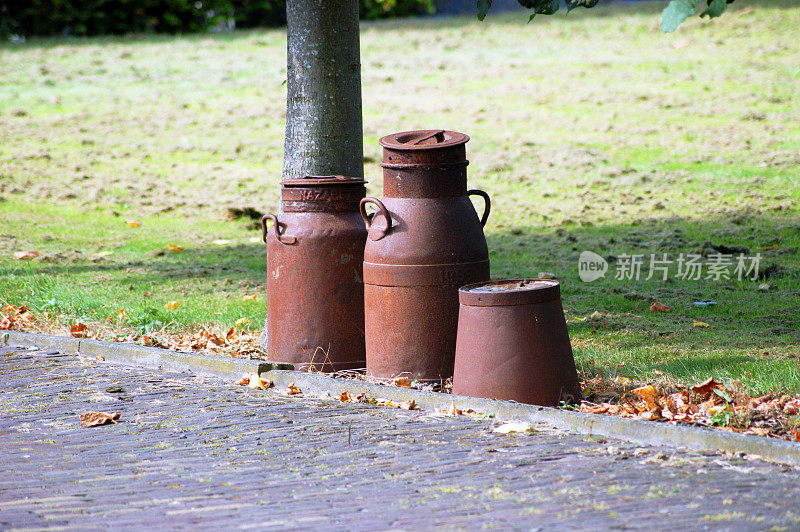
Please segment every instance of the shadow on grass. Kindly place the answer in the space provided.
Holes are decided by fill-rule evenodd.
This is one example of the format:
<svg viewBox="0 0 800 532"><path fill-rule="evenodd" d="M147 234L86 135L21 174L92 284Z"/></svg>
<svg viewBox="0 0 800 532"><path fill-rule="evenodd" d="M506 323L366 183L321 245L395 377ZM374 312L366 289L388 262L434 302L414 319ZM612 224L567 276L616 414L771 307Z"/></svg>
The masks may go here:
<svg viewBox="0 0 800 532"><path fill-rule="evenodd" d="M678 217L650 218L631 224L587 226L525 227L497 230L486 229L494 277L534 277L540 272L551 272L561 280L563 303L574 338L594 338L605 344L628 350L644 347L684 350L707 349L741 349L759 353L774 348L783 352L800 349L800 297L797 289L800 277L800 213L769 216L743 210L698 220ZM187 247L181 254L158 250L159 255L131 262L79 262L72 264L40 264L26 268L0 268L0 276L32 277L41 274L67 279L73 276L108 275L110 281L122 287L137 285L211 287L235 283L263 288L266 282L265 246L260 243L219 246L210 243L200 247ZM704 242L731 247L743 246L749 257L759 252L762 256L757 280L677 280L677 259L680 254L714 252ZM578 258L583 250L593 251L609 260L607 276L590 283L579 280ZM641 254L645 256L639 280L614 278L621 254ZM661 257L665 252L671 261L667 282L657 278L646 280L650 253ZM650 305L656 300L672 308L670 312L650 312ZM693 302L716 301L715 306L697 307ZM695 321L707 323L709 327L693 327ZM764 283L771 285L765 290L758 287ZM734 255L729 271L733 273Z"/></svg>

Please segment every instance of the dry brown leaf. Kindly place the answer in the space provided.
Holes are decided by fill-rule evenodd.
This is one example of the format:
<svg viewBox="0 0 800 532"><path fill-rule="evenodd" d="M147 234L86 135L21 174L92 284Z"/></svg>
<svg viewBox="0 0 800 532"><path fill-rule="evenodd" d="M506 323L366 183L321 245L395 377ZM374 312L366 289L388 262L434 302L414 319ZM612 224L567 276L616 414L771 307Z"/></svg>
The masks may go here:
<svg viewBox="0 0 800 532"><path fill-rule="evenodd" d="M409 388L411 385L410 379L407 377L397 377L393 382L394 385L400 387L405 388Z"/></svg>
<svg viewBox="0 0 800 532"><path fill-rule="evenodd" d="M255 389L260 389L264 390L271 387L274 383L270 380L261 378L257 373L251 373L249 378L248 387Z"/></svg>
<svg viewBox="0 0 800 532"><path fill-rule="evenodd" d="M669 312L672 308L666 305L665 305L658 301L654 301L652 305L650 307L650 311L653 312Z"/></svg>
<svg viewBox="0 0 800 532"><path fill-rule="evenodd" d="M440 410L440 412L446 414L446 415L457 416L462 414L463 412L457 408L453 400L449 408L442 410Z"/></svg>
<svg viewBox="0 0 800 532"><path fill-rule="evenodd" d="M340 394L339 399L341 402L345 402L350 403L355 402L349 392L349 391L346 390Z"/></svg>
<svg viewBox="0 0 800 532"><path fill-rule="evenodd" d="M419 406L416 403L414 399L413 399L406 401L402 402L397 406L400 408L406 410L420 410Z"/></svg>
<svg viewBox="0 0 800 532"><path fill-rule="evenodd" d="M88 327L82 323L78 323L70 327L70 336L77 338L90 338L91 334Z"/></svg>
<svg viewBox="0 0 800 532"><path fill-rule="evenodd" d="M235 326L233 327L232 327L227 331L226 336L227 341L231 341L235 339L238 335L237 331Z"/></svg>
<svg viewBox="0 0 800 532"><path fill-rule="evenodd" d="M121 413L117 412L112 413L102 412L98 412L89 412L80 414L80 422L82 427L90 427L104 425L110 423L117 423L117 420L121 417Z"/></svg>
<svg viewBox="0 0 800 532"><path fill-rule="evenodd" d="M656 402L659 396L659 393L656 388L652 385L646 385L633 390L631 391L646 403L647 408L651 410L656 407Z"/></svg>
<svg viewBox="0 0 800 532"><path fill-rule="evenodd" d="M724 390L725 389L723 384L716 381L711 377L704 382L699 385L693 386L691 388L694 392L700 395L705 399L708 399L714 389Z"/></svg>
<svg viewBox="0 0 800 532"><path fill-rule="evenodd" d="M241 378L241 379L236 382L235 381L235 385L244 386L250 385L249 384L251 376L251 373L244 373Z"/></svg>
<svg viewBox="0 0 800 532"><path fill-rule="evenodd" d="M291 382L286 388L283 392L286 395L290 395L288 396L299 394L303 393L302 392L300 388L296 386L294 382Z"/></svg>
<svg viewBox="0 0 800 532"><path fill-rule="evenodd" d="M33 250L26 251L21 251L14 253L15 259L20 260L30 260L39 256L41 254L37 251Z"/></svg>

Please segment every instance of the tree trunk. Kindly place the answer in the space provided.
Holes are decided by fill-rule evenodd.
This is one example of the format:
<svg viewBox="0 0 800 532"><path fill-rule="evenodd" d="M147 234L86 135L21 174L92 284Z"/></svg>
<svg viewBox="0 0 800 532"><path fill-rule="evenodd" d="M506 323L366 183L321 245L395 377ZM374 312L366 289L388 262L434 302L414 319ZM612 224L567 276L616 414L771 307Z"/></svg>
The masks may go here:
<svg viewBox="0 0 800 532"><path fill-rule="evenodd" d="M285 149L283 164L283 179L301 178L307 175L340 175L363 177L363 140L362 125L358 2L354 0L288 0L287 5L287 103Z"/></svg>
<svg viewBox="0 0 800 532"><path fill-rule="evenodd" d="M301 178L307 175L343 175L353 177L363 177L363 139L362 124L358 0L287 0L287 99L285 144L282 180ZM266 323L259 342L263 350L267 350L267 329Z"/></svg>

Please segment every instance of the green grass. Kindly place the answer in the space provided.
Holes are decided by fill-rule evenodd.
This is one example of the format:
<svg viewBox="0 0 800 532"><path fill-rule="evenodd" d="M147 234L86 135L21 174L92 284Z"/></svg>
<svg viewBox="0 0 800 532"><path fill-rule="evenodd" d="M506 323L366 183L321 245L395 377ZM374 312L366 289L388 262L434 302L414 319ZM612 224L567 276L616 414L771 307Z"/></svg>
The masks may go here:
<svg viewBox="0 0 800 532"><path fill-rule="evenodd" d="M610 6L525 22L524 14L491 14L483 24L472 17L391 21L362 25L362 62L366 171L371 194L380 196L379 136L401 130L442 127L469 133L470 186L490 191L494 206L486 229L494 277L529 276L545 271L558 275L577 361L584 373L692 383L709 377L740 381L754 393L780 390L800 392L800 111L800 7L793 1L737 1L732 12L711 22L693 18L670 36L658 32L658 5ZM284 127L285 31L267 30L215 35L33 40L0 48L0 300L55 312L67 320L116 320L122 307L137 328L162 322L175 329L208 324L228 326L241 317L250 317L254 331L264 319L265 252L258 231L221 216L226 207L252 206L265 212L277 209ZM761 251L769 277L753 281L617 281L610 275L589 285L578 280L577 259L583 249L606 255L699 252L705 243L745 246L752 252L778 244L778 250ZM45 253L45 260L15 261L13 253L28 248ZM654 298L673 308L670 313L650 313ZM716 307L695 308L693 301L717 301ZM186 248L181 254L163 251L168 243ZM252 292L263 295L260 301L242 301ZM174 311L163 307L172 299L182 303ZM693 328L693 319L707 322L710 328ZM127 218L143 223L138 229L126 226ZM91 261L92 253L114 252Z"/></svg>

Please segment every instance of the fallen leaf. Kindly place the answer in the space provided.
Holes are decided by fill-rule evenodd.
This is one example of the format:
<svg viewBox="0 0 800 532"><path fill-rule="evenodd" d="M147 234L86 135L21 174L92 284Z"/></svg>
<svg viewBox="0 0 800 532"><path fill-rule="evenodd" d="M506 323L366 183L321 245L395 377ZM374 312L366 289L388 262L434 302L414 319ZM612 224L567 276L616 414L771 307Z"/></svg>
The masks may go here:
<svg viewBox="0 0 800 532"><path fill-rule="evenodd" d="M339 399L342 402L346 402L350 403L354 402L353 398L352 397L349 392L349 391L346 390L340 394Z"/></svg>
<svg viewBox="0 0 800 532"><path fill-rule="evenodd" d="M294 382L291 382L286 388L283 392L286 395L292 395L301 394L302 392L300 388L296 386Z"/></svg>
<svg viewBox="0 0 800 532"><path fill-rule="evenodd" d="M693 320L693 327L706 328L710 327L709 326L709 324L702 321L697 320Z"/></svg>
<svg viewBox="0 0 800 532"><path fill-rule="evenodd" d="M505 423L497 427L492 430L493 433L507 434L512 433L526 432L531 430L531 425L527 422L508 422L510 423Z"/></svg>
<svg viewBox="0 0 800 532"><path fill-rule="evenodd" d="M407 377L397 377L393 382L394 385L399 387L408 388L411 386L410 379Z"/></svg>
<svg viewBox="0 0 800 532"><path fill-rule="evenodd" d="M174 310L175 309L179 306L180 303L177 301L169 301L163 306L166 308Z"/></svg>
<svg viewBox="0 0 800 532"><path fill-rule="evenodd" d="M440 412L446 414L446 415L457 416L462 414L462 411L458 409L453 401L448 409L440 410Z"/></svg>
<svg viewBox="0 0 800 532"><path fill-rule="evenodd" d="M652 410L656 405L656 401L659 395L659 393L656 388L652 385L646 385L632 390L632 392L645 402L648 408Z"/></svg>
<svg viewBox="0 0 800 532"><path fill-rule="evenodd" d="M137 221L130 219L129 218L126 222L127 226L135 228L137 227L141 227L141 223Z"/></svg>
<svg viewBox="0 0 800 532"><path fill-rule="evenodd" d="M169 244L165 246L165 248L173 252L180 252L184 251L184 248L178 245L173 244Z"/></svg>
<svg viewBox="0 0 800 532"><path fill-rule="evenodd" d="M105 358L101 355L97 355L95 358L100 361L105 361Z"/></svg>
<svg viewBox="0 0 800 532"><path fill-rule="evenodd" d="M654 301L652 305L650 307L650 311L653 312L669 312L671 309L671 307L665 305L658 301Z"/></svg>
<svg viewBox="0 0 800 532"><path fill-rule="evenodd" d="M243 317L235 321L235 326L240 327L247 324L251 323L250 319L246 317Z"/></svg>
<svg viewBox="0 0 800 532"><path fill-rule="evenodd" d="M261 378L257 373L251 373L249 377L248 387L254 389L260 389L264 390L272 386L273 382L270 380Z"/></svg>
<svg viewBox="0 0 800 532"><path fill-rule="evenodd" d="M37 251L33 250L26 251L21 251L14 253L15 259L22 260L29 260L37 257L41 254Z"/></svg>
<svg viewBox="0 0 800 532"><path fill-rule="evenodd" d="M761 251L772 251L777 250L781 248L781 246L777 244L769 246L761 247Z"/></svg>
<svg viewBox="0 0 800 532"><path fill-rule="evenodd" d="M259 298L258 294L253 294L249 295L245 295L243 298L243 301L257 301L260 299Z"/></svg>
<svg viewBox="0 0 800 532"><path fill-rule="evenodd" d="M248 372L242 375L241 379L235 382L235 385L244 386L245 386L249 385L250 379L252 374Z"/></svg>
<svg viewBox="0 0 800 532"><path fill-rule="evenodd" d="M406 410L420 410L419 406L416 403L414 399L413 399L406 401L402 402L397 406L400 408Z"/></svg>
<svg viewBox="0 0 800 532"><path fill-rule="evenodd" d="M119 412L110 413L102 412L89 412L80 414L81 427L90 427L104 425L110 423L117 423L117 421L121 415Z"/></svg>
<svg viewBox="0 0 800 532"><path fill-rule="evenodd" d="M691 387L692 391L700 395L705 399L708 399L711 395L714 389L724 390L724 386L722 383L718 382L712 377L702 383L698 385Z"/></svg>
<svg viewBox="0 0 800 532"><path fill-rule="evenodd" d="M237 336L237 331L236 326L232 327L227 331L226 336L227 341L231 341L235 339Z"/></svg>
<svg viewBox="0 0 800 532"><path fill-rule="evenodd" d="M768 283L761 283L757 288L757 290L762 291L768 291L770 288L770 284Z"/></svg>
<svg viewBox="0 0 800 532"><path fill-rule="evenodd" d="M603 317L603 316L600 312L596 311L594 311L589 317L592 319L598 319Z"/></svg>
<svg viewBox="0 0 800 532"><path fill-rule="evenodd" d="M88 338L91 334L88 327L82 323L78 323L70 327L70 336L77 338Z"/></svg>

